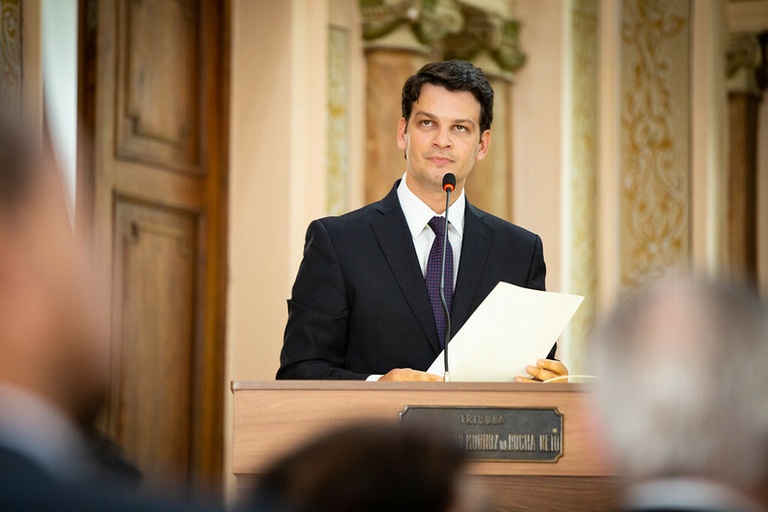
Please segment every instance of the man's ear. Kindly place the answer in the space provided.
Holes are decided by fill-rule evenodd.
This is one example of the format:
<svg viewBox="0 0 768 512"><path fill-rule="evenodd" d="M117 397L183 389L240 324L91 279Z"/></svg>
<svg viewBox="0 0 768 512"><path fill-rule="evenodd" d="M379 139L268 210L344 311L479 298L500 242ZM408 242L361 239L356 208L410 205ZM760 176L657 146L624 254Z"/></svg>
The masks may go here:
<svg viewBox="0 0 768 512"><path fill-rule="evenodd" d="M491 130L485 130L481 135L479 143L479 149L476 158L478 161L484 159L488 152L490 144L491 134Z"/></svg>
<svg viewBox="0 0 768 512"><path fill-rule="evenodd" d="M401 117L398 125L397 138L397 145L400 150L406 150L406 144L407 120Z"/></svg>

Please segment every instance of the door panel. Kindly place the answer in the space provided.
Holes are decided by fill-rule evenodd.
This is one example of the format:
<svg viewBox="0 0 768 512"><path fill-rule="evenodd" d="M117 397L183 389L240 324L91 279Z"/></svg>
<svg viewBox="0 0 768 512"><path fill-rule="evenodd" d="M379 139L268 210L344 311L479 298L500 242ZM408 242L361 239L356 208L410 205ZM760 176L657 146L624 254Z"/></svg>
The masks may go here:
<svg viewBox="0 0 768 512"><path fill-rule="evenodd" d="M112 347L112 387L104 425L142 470L147 485L175 483L218 489L222 476L224 372L224 335L226 271L226 146L227 34L228 0L121 0L101 2L83 0L83 37L81 79L81 147L85 149L80 165L79 211L89 219L77 224L92 229L95 248L103 256L102 265L111 273L112 293L111 339Z"/></svg>

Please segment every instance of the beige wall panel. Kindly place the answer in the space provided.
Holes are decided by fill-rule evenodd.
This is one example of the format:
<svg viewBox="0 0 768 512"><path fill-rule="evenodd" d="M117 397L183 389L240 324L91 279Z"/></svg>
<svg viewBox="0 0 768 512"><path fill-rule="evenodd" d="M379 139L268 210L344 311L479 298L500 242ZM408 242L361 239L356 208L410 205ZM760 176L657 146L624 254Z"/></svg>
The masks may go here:
<svg viewBox="0 0 768 512"><path fill-rule="evenodd" d="M517 15L522 25L520 41L527 58L525 66L516 73L513 89L512 110L513 127L511 138L513 146L512 221L542 236L547 269L547 290L562 291L561 204L561 185L563 104L562 100L564 47L563 42L564 10L568 4L559 0L542 0L517 3Z"/></svg>
<svg viewBox="0 0 768 512"><path fill-rule="evenodd" d="M569 112L566 130L566 153L568 162L564 166L563 237L564 290L586 297L570 323L563 340L562 354L570 363L570 373L580 374L585 372L583 341L594 320L597 297L597 198L597 76L598 54L597 40L598 20L597 2L593 0L577 0L570 3L569 21L570 29L567 84L569 101L566 107Z"/></svg>
<svg viewBox="0 0 768 512"><path fill-rule="evenodd" d="M287 315L286 301L301 258L305 231L310 220L326 214L326 100L328 25L328 3L324 0L302 1L232 0L230 156L229 265L227 355L226 380L273 380L277 369ZM231 473L231 392L222 388L227 403L225 461L226 488L230 496L234 483ZM360 112L352 112L352 118L356 120Z"/></svg>

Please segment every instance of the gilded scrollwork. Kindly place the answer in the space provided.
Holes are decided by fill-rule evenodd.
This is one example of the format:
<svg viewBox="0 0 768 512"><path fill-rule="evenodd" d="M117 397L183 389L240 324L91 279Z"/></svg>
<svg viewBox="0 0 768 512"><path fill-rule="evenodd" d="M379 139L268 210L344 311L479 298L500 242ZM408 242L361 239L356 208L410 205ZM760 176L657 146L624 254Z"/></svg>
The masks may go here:
<svg viewBox="0 0 768 512"><path fill-rule="evenodd" d="M371 41L384 37L404 25L409 27L420 43L429 46L445 59L455 58L471 60L482 52L487 52L502 71L514 72L525 63L525 55L521 50L519 40L520 24L517 20L504 18L500 15L457 0L360 0L360 6L363 23L363 35L366 40Z"/></svg>
<svg viewBox="0 0 768 512"><path fill-rule="evenodd" d="M687 259L689 222L688 199L688 173L684 142L677 138L675 128L677 124L685 122L675 97L671 79L674 63L669 55L671 40L687 28L688 20L680 15L681 1L632 0L623 2L627 10L622 28L622 40L635 57L630 80L623 99L622 114L624 167L621 174L623 246L622 286L626 288L633 288L673 268L686 265Z"/></svg>
<svg viewBox="0 0 768 512"><path fill-rule="evenodd" d="M0 21L0 111L15 115L21 112L21 95L22 75L21 52L21 16L19 0L0 0L0 12L2 17Z"/></svg>

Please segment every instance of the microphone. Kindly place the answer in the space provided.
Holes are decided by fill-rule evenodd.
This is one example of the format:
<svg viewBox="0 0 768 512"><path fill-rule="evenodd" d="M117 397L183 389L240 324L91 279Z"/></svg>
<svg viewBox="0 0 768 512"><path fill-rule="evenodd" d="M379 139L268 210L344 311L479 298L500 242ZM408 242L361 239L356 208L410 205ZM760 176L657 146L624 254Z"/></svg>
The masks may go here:
<svg viewBox="0 0 768 512"><path fill-rule="evenodd" d="M443 176L442 187L446 194L445 221L445 226L443 236L441 267L439 290L440 298L444 313L446 322L444 350L444 382L450 381L448 354L448 347L451 330L450 312L448 308L444 289L445 279L446 254L448 243L448 214L451 192L455 189L456 179L454 173L447 173Z"/></svg>

